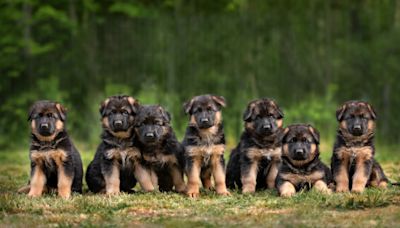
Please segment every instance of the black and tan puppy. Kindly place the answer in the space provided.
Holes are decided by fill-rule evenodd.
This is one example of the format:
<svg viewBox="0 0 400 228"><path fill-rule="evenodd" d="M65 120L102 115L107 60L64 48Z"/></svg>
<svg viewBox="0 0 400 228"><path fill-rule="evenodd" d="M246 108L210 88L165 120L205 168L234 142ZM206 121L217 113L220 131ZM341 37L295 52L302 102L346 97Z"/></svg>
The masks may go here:
<svg viewBox="0 0 400 228"><path fill-rule="evenodd" d="M142 106L137 117L135 130L138 137L140 151L142 155L141 164L145 172L142 173L141 179L145 184L144 186L150 186L148 190L154 190L158 186L160 191L169 191L174 190L178 192L184 192L186 187L183 178L183 146L178 142L170 124L171 118L169 113L162 107L158 105L150 105L148 106Z"/></svg>
<svg viewBox="0 0 400 228"><path fill-rule="evenodd" d="M337 192L347 192L350 190L358 193L363 192L366 186L370 186L386 188L388 181L379 163L374 159L375 149L373 141L374 135L376 114L371 105L366 102L360 101L348 101L341 106L336 112L336 116L339 123L339 127L333 151L331 166Z"/></svg>
<svg viewBox="0 0 400 228"><path fill-rule="evenodd" d="M227 168L226 183L228 188L234 189L236 186L242 189L242 193L252 193L258 188L263 188L267 187L271 189L275 188L275 181L281 160L281 142L283 118L283 113L276 103L276 102L270 99L259 99L250 102L247 107L242 118L245 122L245 129L241 136L240 143L231 153Z"/></svg>
<svg viewBox="0 0 400 228"><path fill-rule="evenodd" d="M185 149L185 168L188 179L187 195L190 197L197 197L199 193L200 182L202 182L204 188L211 188L211 177L213 174L216 192L221 195L228 195L230 194L225 185L225 163L224 158L225 140L222 121L221 108L225 106L225 100L222 96L207 95L195 96L188 102L184 104L184 109L185 113L190 115L190 120L183 142Z"/></svg>
<svg viewBox="0 0 400 228"><path fill-rule="evenodd" d="M88 166L86 174L86 181L91 192L98 193L117 194L121 191L128 192L133 192L132 188L136 185L136 180L135 176L141 175L140 167L137 165L140 158L140 152L135 146L136 139L134 129L134 121L140 105L137 100L129 96L122 95L112 96L101 103L100 108L100 112L103 130L101 137L101 143L98 147L93 160Z"/></svg>
<svg viewBox="0 0 400 228"><path fill-rule="evenodd" d="M29 192L28 195L34 197L41 196L43 192L48 192L54 190L58 191L58 195L64 198L69 198L72 192L82 193L82 185L83 169L80 155L70 139L65 128L66 114L66 109L60 103L49 101L38 101L31 107L28 119L31 124L31 129L32 137L30 149L31 171L31 177L28 186L20 189L20 192Z"/></svg>
<svg viewBox="0 0 400 228"><path fill-rule="evenodd" d="M308 189L313 188L324 193L329 193L332 191L327 187L331 183L332 177L329 168L320 161L319 156L319 146L320 137L318 131L309 125L303 124L293 124L284 129L284 135L282 141L282 164L280 167L276 181L276 187L282 197L289 197L293 195L301 189Z"/></svg>

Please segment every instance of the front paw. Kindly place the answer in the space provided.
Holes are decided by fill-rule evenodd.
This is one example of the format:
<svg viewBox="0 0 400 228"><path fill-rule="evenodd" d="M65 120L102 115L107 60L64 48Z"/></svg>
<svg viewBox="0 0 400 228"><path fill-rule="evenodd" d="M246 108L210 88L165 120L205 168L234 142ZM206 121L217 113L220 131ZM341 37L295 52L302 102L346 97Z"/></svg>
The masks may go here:
<svg viewBox="0 0 400 228"><path fill-rule="evenodd" d="M223 196L231 196L231 194L228 190L224 190L222 191L217 191L217 194Z"/></svg>
<svg viewBox="0 0 400 228"><path fill-rule="evenodd" d="M342 193L349 192L349 188L345 186L336 186L336 190L335 191L339 193Z"/></svg>
<svg viewBox="0 0 400 228"><path fill-rule="evenodd" d="M198 198L200 195L199 191L187 191L186 194L189 198Z"/></svg>

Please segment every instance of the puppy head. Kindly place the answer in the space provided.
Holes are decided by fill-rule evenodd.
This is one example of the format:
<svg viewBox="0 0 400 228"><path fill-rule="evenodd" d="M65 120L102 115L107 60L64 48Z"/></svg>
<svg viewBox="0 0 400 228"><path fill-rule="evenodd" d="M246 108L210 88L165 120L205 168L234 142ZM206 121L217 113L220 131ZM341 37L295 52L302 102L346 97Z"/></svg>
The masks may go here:
<svg viewBox="0 0 400 228"><path fill-rule="evenodd" d="M59 103L51 101L36 101L31 107L28 115L28 119L31 123L31 132L41 141L52 141L60 131L61 132L64 131L64 123L66 120L66 109Z"/></svg>
<svg viewBox="0 0 400 228"><path fill-rule="evenodd" d="M192 98L192 99L184 104L184 109L185 113L190 115L190 123L195 126L201 129L207 129L220 124L221 120L221 109L226 106L225 98L221 96L209 95L201 95Z"/></svg>
<svg viewBox="0 0 400 228"><path fill-rule="evenodd" d="M249 103L243 115L243 119L245 122L245 127L247 131L254 132L259 135L271 135L277 132L282 127L284 114L275 101L266 98L264 99L260 99L252 101Z"/></svg>
<svg viewBox="0 0 400 228"><path fill-rule="evenodd" d="M310 125L306 124L295 124L291 125L284 129L284 134L282 142L283 146L282 154L286 157L295 165L302 166L309 163L311 161L317 156L319 155L318 147L320 139L319 132L315 128Z"/></svg>
<svg viewBox="0 0 400 228"><path fill-rule="evenodd" d="M137 114L140 105L138 101L132 97L124 95L119 95L115 96L111 96L101 103L99 110L102 118L103 129L104 128L116 137L123 138L127 138L131 136L131 132L134 125L135 118Z"/></svg>
<svg viewBox="0 0 400 228"><path fill-rule="evenodd" d="M169 113L162 107L158 105L150 105L148 106L142 106L137 117L135 126L136 125L135 129L140 141L144 144L156 144L160 142L169 132L171 117Z"/></svg>
<svg viewBox="0 0 400 228"><path fill-rule="evenodd" d="M355 137L359 137L370 133L374 131L375 125L376 113L372 106L369 103L361 101L348 101L341 106L336 112L336 116L339 123L339 127L342 131L350 134Z"/></svg>

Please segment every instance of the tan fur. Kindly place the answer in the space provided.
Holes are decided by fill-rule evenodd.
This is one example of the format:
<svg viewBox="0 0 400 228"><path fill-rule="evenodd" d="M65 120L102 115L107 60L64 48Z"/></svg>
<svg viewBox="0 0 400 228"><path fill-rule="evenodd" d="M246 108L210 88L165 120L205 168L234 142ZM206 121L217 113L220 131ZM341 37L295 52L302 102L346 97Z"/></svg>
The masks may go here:
<svg viewBox="0 0 400 228"><path fill-rule="evenodd" d="M198 159L200 158L198 157L193 160L193 164L192 167L187 175L188 179L188 182L186 194L190 197L192 197L194 198L199 196L199 187L201 182L200 178L200 174L202 159Z"/></svg>
<svg viewBox="0 0 400 228"><path fill-rule="evenodd" d="M43 136L38 132L36 128L36 124L34 120L32 121L31 122L31 130L34 135L41 141L46 142L50 142L54 140L57 134L56 133L56 132L53 134L49 136Z"/></svg>
<svg viewBox="0 0 400 228"><path fill-rule="evenodd" d="M279 127L280 129L283 125L283 119L279 119L277 120L276 121L278 129Z"/></svg>
<svg viewBox="0 0 400 228"><path fill-rule="evenodd" d="M335 152L338 156L339 159L350 159L353 155L353 157L358 158L365 161L370 159L373 157L372 148L369 146L364 146L362 147L342 147L338 148Z"/></svg>
<svg viewBox="0 0 400 228"><path fill-rule="evenodd" d="M72 177L69 176L65 174L65 170L63 164L66 159L66 155L65 151L61 150L56 150L51 156L52 158L55 162L57 166L58 177L58 181L57 185L58 191L59 196L66 199L70 197L71 193L72 181Z"/></svg>
<svg viewBox="0 0 400 228"><path fill-rule="evenodd" d="M29 196L34 197L38 197L42 195L46 182L46 177L42 169L43 169L43 164L41 163L37 163L34 169L33 174L30 181L30 190L28 194Z"/></svg>
<svg viewBox="0 0 400 228"><path fill-rule="evenodd" d="M275 182L279 169L279 161L275 160L273 160L270 167L269 172L267 176L267 185L268 189L274 189L275 187Z"/></svg>
<svg viewBox="0 0 400 228"><path fill-rule="evenodd" d="M293 184L287 181L285 181L279 188L279 190L280 196L285 197L289 197L293 196L296 192L295 188Z"/></svg>
<svg viewBox="0 0 400 228"><path fill-rule="evenodd" d="M282 152L281 148L279 147L278 147L274 149L267 149L251 148L247 149L247 155L251 161L259 161L264 158L268 158L272 160L280 160Z"/></svg>
<svg viewBox="0 0 400 228"><path fill-rule="evenodd" d="M254 123L252 122L245 122L245 128L251 131L255 130L254 129Z"/></svg>
<svg viewBox="0 0 400 228"><path fill-rule="evenodd" d="M118 162L114 161L113 164L112 168L110 173L108 173L104 176L105 180L106 188L106 194L119 194L120 192L120 173L119 169Z"/></svg>
<svg viewBox="0 0 400 228"><path fill-rule="evenodd" d="M324 177L324 172L320 171L316 171L308 175L298 174L288 173L280 174L281 177L285 180L289 181L294 184L296 185L302 182L307 182L313 184L317 181L320 180Z"/></svg>
<svg viewBox="0 0 400 228"><path fill-rule="evenodd" d="M348 192L349 190L349 175L348 171L349 167L349 159L347 158L343 159L340 165L339 172L333 177L336 183L336 192Z"/></svg>
<svg viewBox="0 0 400 228"><path fill-rule="evenodd" d="M230 194L226 187L225 180L225 170L223 165L221 164L220 159L220 155L218 155L214 154L211 158L211 162L213 171L213 175L215 184L215 187L217 194L222 195L230 195Z"/></svg>
<svg viewBox="0 0 400 228"><path fill-rule="evenodd" d="M183 178L183 174L180 170L176 164L172 164L174 165L170 165L170 170L173 182L175 187L175 191L180 192L184 192L186 188Z"/></svg>
<svg viewBox="0 0 400 228"><path fill-rule="evenodd" d="M356 165L355 172L353 176L352 187L351 191L354 192L359 193L363 192L366 186L369 177L365 175L365 164L364 166L365 159L362 157L356 157Z"/></svg>
<svg viewBox="0 0 400 228"><path fill-rule="evenodd" d="M149 191L153 191L155 188L153 184L151 171L143 167L140 163L136 163L135 165L135 169L134 173L135 177L139 183L142 189L147 192Z"/></svg>
<svg viewBox="0 0 400 228"><path fill-rule="evenodd" d="M325 182L321 180L317 180L314 184L314 187L317 191L328 194L331 194L331 190L330 190Z"/></svg>
<svg viewBox="0 0 400 228"><path fill-rule="evenodd" d="M294 166L299 166L297 167L303 166L307 164L312 161L315 157L316 155L316 151L317 147L316 144L311 144L311 150L310 148L311 153L309 158L305 160L294 160L290 158L289 153L288 144L284 144L283 147L283 154L287 156L287 157Z"/></svg>
<svg viewBox="0 0 400 228"><path fill-rule="evenodd" d="M102 122L103 128L107 128L112 135L118 138L124 139L127 138L131 137L132 133L133 127L128 128L128 130L127 131L123 131L115 132L111 131L110 125L108 119L108 117L104 117L102 120ZM132 118L131 116L130 118Z"/></svg>
<svg viewBox="0 0 400 228"><path fill-rule="evenodd" d="M375 121L371 120L368 120L368 125L367 123L368 128L368 132L370 132L374 131L375 127Z"/></svg>
<svg viewBox="0 0 400 228"><path fill-rule="evenodd" d="M195 157L199 157L203 158L204 156L217 155L221 155L224 153L225 149L225 145L223 144L218 144L220 145L201 146L190 146L186 147L186 150L189 156Z"/></svg>
<svg viewBox="0 0 400 228"><path fill-rule="evenodd" d="M143 156L142 156L145 161L147 161L151 163L155 163L170 164L177 164L178 162L175 156L173 155L166 155L157 153L154 155L143 154Z"/></svg>
<svg viewBox="0 0 400 228"><path fill-rule="evenodd" d="M249 171L247 175L242 175L241 177L241 181L243 185L242 189L242 193L254 193L256 188L256 183L258 168L258 159L257 161L253 161L250 166Z"/></svg>

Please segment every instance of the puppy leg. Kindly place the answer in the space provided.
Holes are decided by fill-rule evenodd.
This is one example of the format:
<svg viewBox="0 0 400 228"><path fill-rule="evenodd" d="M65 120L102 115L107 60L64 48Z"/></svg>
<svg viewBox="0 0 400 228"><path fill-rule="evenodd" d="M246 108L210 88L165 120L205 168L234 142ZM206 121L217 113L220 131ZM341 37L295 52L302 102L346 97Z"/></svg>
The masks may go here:
<svg viewBox="0 0 400 228"><path fill-rule="evenodd" d="M32 176L30 182L30 189L28 195L32 197L37 197L42 195L47 180L42 168L42 166L41 164L37 164L32 167Z"/></svg>
<svg viewBox="0 0 400 228"><path fill-rule="evenodd" d="M319 180L315 182L313 187L318 191L323 193L330 194L331 194L331 190L330 190L325 182L321 180Z"/></svg>
<svg viewBox="0 0 400 228"><path fill-rule="evenodd" d="M291 183L287 181L284 181L278 188L280 196L285 197L289 197L293 196L296 192L295 186Z"/></svg>
<svg viewBox="0 0 400 228"><path fill-rule="evenodd" d="M139 183L142 189L147 192L152 191L154 191L155 187L154 188L153 182L158 182L156 181L155 181L153 176L157 177L157 175L153 173L152 175L151 171L142 166L140 163L136 163L135 165L135 169L134 173L135 177Z"/></svg>
<svg viewBox="0 0 400 228"><path fill-rule="evenodd" d="M275 187L275 181L278 173L279 167L279 165L280 161L273 160L271 164L271 166L268 173L267 178L267 185L268 189L274 189Z"/></svg>
<svg viewBox="0 0 400 228"><path fill-rule="evenodd" d="M224 155L214 154L211 159L214 179L215 185L216 190L217 194L222 195L230 195L230 192L227 190L225 182L225 175L224 160L223 156Z"/></svg>
<svg viewBox="0 0 400 228"><path fill-rule="evenodd" d="M70 176L66 175L64 166L62 165L61 164L58 168L58 181L57 185L58 191L58 195L65 199L68 199L71 195L71 189L73 180L72 179Z"/></svg>
<svg viewBox="0 0 400 228"><path fill-rule="evenodd" d="M351 192L359 193L363 192L365 188L371 173L372 165L372 160L370 159L366 160L362 158L356 158L356 163L355 172L353 176L352 188Z"/></svg>
<svg viewBox="0 0 400 228"><path fill-rule="evenodd" d="M243 164L242 163L241 169L242 173L241 177L241 181L243 186L242 189L242 193L254 193L256 188L256 183L258 168L258 162L256 161L252 161L254 162L247 162Z"/></svg>
<svg viewBox="0 0 400 228"><path fill-rule="evenodd" d="M120 174L119 167L116 163L114 161L110 168L109 172L105 173L104 178L105 178L106 188L106 194L119 194L120 192Z"/></svg>
<svg viewBox="0 0 400 228"><path fill-rule="evenodd" d="M336 184L336 192L348 192L349 190L349 159L345 158L341 160L334 155L332 159L332 171L334 180Z"/></svg>
<svg viewBox="0 0 400 228"><path fill-rule="evenodd" d="M175 191L180 193L184 192L186 188L183 178L183 173L176 164L174 164L170 166L170 170L172 178L173 183L175 187Z"/></svg>
<svg viewBox="0 0 400 228"><path fill-rule="evenodd" d="M384 189L387 188L388 180L386 176L383 171L383 170L379 164L375 159L373 162L373 164L372 171L370 176L369 185L372 185L370 186L380 188Z"/></svg>
<svg viewBox="0 0 400 228"><path fill-rule="evenodd" d="M201 172L201 179L203 186L203 188L210 190L212 189L212 183L211 181L212 171L211 167L210 167L203 169Z"/></svg>
<svg viewBox="0 0 400 228"><path fill-rule="evenodd" d="M201 182L200 178L201 166L201 157L192 157L188 159L187 168L188 184L186 194L190 197L195 198L199 196L199 187Z"/></svg>

